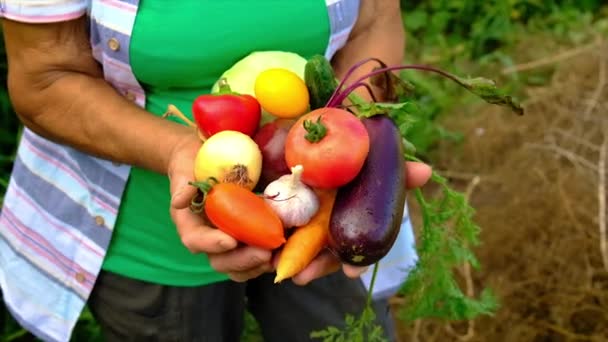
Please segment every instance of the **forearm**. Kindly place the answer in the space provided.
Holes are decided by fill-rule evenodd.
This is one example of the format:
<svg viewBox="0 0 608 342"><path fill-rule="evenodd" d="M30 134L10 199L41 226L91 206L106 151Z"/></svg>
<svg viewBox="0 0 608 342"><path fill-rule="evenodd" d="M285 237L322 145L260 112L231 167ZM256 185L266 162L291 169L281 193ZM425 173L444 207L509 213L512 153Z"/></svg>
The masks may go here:
<svg viewBox="0 0 608 342"><path fill-rule="evenodd" d="M161 173L166 173L169 157L174 147L187 136L194 136L192 129L165 119L152 115L120 95L103 79L80 73L66 72L43 89L31 89L37 92L37 96L27 97L35 106L22 105L16 108L24 111L20 116L25 125L37 133L50 139L73 147L99 157L121 163L125 163L142 167ZM15 90L16 94L23 92Z"/></svg>
<svg viewBox="0 0 608 342"><path fill-rule="evenodd" d="M361 10L360 20L370 20L370 24L362 23L364 27L359 29L356 26L351 37L347 43L336 55L332 61L336 74L339 79L343 79L346 73L351 66L364 59L372 57L382 60L386 65L399 65L403 63L405 46L405 36L400 9L396 6L389 10L385 10L374 18L368 19L367 15L371 16L369 7L374 5L369 5ZM349 83L379 67L378 63L371 61L358 68L349 78L347 82ZM357 92L369 100L370 97L368 93L364 88L358 88ZM378 90L374 88L375 95L381 99L381 94ZM369 84L369 78L365 82Z"/></svg>
<svg viewBox="0 0 608 342"><path fill-rule="evenodd" d="M71 146L93 155L117 162L139 166L161 173L167 173L169 159L175 146L188 137L197 138L192 129L149 113L119 94L104 78L100 67L93 57L83 18L74 21L44 25L32 25L3 20L3 29L9 66L8 87L13 107L25 126L48 139Z"/></svg>

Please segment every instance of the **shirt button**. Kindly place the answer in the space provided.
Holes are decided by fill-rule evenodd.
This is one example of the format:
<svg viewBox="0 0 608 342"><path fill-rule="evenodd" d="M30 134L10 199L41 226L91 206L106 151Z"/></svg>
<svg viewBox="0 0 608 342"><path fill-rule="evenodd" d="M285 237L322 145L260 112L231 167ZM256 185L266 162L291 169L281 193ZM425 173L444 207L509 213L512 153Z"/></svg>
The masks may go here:
<svg viewBox="0 0 608 342"><path fill-rule="evenodd" d="M86 279L84 274L80 272L79 272L75 274L75 278L77 282L82 284L83 283L85 282L85 278Z"/></svg>
<svg viewBox="0 0 608 342"><path fill-rule="evenodd" d="M130 101L134 101L136 100L136 96L133 92L127 91L125 94L125 98L129 100Z"/></svg>
<svg viewBox="0 0 608 342"><path fill-rule="evenodd" d="M109 48L113 51L118 51L120 47L120 45L119 41L115 38L110 38L107 43Z"/></svg>
<svg viewBox="0 0 608 342"><path fill-rule="evenodd" d="M100 216L96 216L95 219L96 224L100 226L104 224L105 222L105 220Z"/></svg>

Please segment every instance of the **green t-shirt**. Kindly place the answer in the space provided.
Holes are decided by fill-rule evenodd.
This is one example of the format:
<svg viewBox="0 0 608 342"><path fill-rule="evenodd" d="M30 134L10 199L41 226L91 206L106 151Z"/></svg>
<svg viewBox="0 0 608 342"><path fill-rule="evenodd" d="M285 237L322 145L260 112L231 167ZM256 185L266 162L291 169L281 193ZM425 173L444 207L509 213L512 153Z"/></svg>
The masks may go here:
<svg viewBox="0 0 608 342"><path fill-rule="evenodd" d="M168 104L174 104L191 118L191 102L199 95L210 92L211 87L225 70L252 51L279 50L295 52L306 58L316 54L323 54L327 46L330 32L325 0L277 0L241 1L184 0L172 2L149 0L141 0L132 35L130 51L130 62L135 75L147 92L147 110L156 115L164 113ZM170 201L169 182L165 176L133 167L124 195L111 244L103 265L103 269L138 279L162 284L192 286L224 280L226 276L213 271L204 254L193 255L182 245L168 210Z"/></svg>

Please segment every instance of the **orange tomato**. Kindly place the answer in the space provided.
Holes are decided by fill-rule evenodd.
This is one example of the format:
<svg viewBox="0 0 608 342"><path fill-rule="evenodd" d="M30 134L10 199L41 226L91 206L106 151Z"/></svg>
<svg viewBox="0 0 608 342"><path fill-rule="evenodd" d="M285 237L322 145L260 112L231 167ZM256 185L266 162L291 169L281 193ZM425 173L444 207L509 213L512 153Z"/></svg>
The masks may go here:
<svg viewBox="0 0 608 342"><path fill-rule="evenodd" d="M233 183L218 183L208 192L204 206L205 213L213 225L235 239L248 245L268 249L274 249L280 246L286 241L283 226L279 217L263 199L244 187Z"/></svg>

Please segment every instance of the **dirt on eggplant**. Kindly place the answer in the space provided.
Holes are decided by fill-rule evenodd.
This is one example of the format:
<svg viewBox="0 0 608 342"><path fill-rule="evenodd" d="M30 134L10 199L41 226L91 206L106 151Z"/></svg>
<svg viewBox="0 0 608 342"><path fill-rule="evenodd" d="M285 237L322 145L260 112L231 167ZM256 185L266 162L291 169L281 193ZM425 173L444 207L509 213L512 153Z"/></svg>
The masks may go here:
<svg viewBox="0 0 608 342"><path fill-rule="evenodd" d="M433 320L421 320L410 326L397 321L401 341L608 341L608 266L606 252L601 246L601 225L606 223L606 177L600 174L608 172L608 92L608 48L605 44L595 49L590 49L558 64L553 63L521 73L520 77L551 73L551 81L543 87L529 86L526 90L527 99L524 103L527 115L515 120L500 107L478 104L445 114L440 123L447 129L463 133L466 138L460 145L451 141L442 143L431 157L434 167L450 180L454 187L466 193L476 211L475 220L483 228L476 253L483 267L470 273L463 267L460 274L463 287L473 296L478 294L480 283L491 288L502 305L493 317L482 316L471 322L446 323ZM421 227L416 200L410 199L411 213L416 227ZM407 304L407 298L396 297L392 299L395 311ZM431 185L425 189L425 194L432 198L435 188Z"/></svg>

